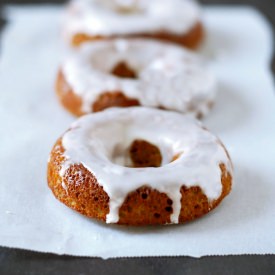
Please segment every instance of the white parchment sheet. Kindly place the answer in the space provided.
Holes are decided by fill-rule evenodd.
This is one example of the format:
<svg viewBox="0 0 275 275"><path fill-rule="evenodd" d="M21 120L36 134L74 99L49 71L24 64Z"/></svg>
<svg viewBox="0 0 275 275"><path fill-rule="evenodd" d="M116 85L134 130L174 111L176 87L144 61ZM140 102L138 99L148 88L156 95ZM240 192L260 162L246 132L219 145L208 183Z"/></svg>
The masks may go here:
<svg viewBox="0 0 275 275"><path fill-rule="evenodd" d="M85 218L59 203L53 196L47 186L46 177L46 168L48 155L54 142L69 126L74 119L59 104L54 92L54 83L58 66L63 54L61 45L60 24L61 8L52 6L38 7L11 7L6 11L9 22L2 36L0 65L0 245L52 253L102 257L184 255L192 256L264 253L275 253L275 102L274 85L271 72L269 68L273 48L271 30L265 19L255 10L244 7L205 7L205 21L208 33L206 42L202 53L212 63L220 81L220 89L214 109L203 122L222 139L231 154L235 169L235 185L232 192L216 210L201 219L186 225L142 228L135 228L105 225Z"/></svg>

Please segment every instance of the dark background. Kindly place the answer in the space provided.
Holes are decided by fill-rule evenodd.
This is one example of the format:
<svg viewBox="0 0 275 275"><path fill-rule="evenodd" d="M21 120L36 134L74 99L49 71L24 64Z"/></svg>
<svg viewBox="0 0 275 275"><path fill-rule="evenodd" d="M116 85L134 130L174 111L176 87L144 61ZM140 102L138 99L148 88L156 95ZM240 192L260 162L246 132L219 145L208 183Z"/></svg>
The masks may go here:
<svg viewBox="0 0 275 275"><path fill-rule="evenodd" d="M188 257L157 257L103 260L96 258L85 258L65 256L60 256L13 249L0 248L0 274L29 274L97 274L110 274L114 275L133 274L157 274L155 275L168 274L207 274L211 275L218 274L240 274L244 275L257 274L275 274L275 255L253 255L231 256L221 256L203 257L199 259ZM275 28L275 0L202 0L202 4L222 4L251 5L257 8L266 15ZM2 6L6 4L27 4L52 3L56 4L66 2L58 0L38 0L34 1L26 0L0 0L0 12ZM0 28L4 25L4 21L0 20ZM273 62L273 72L275 72L275 62Z"/></svg>

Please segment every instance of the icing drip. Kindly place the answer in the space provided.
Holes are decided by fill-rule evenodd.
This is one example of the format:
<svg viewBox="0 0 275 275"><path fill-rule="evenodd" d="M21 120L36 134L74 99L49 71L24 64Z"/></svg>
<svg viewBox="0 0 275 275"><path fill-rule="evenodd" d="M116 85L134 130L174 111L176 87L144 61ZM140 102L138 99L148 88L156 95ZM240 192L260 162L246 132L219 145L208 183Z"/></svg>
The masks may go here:
<svg viewBox="0 0 275 275"><path fill-rule="evenodd" d="M228 171L232 173L231 163L223 147L215 136L202 128L200 123L189 116L167 111L158 110L142 107L134 107L129 109L117 108L109 109L103 112L88 115L81 118L74 123L69 131L65 133L62 139L62 144L65 150L64 155L66 159L59 174L63 176L70 165L81 163L92 173L108 195L110 199L109 205L110 211L106 218L108 223L116 223L119 219L119 210L128 194L143 186L147 186L166 194L173 202L172 206L171 223L178 223L181 206L181 195L180 190L183 184L187 187L199 186L211 202L221 195L222 189L220 164L224 163ZM163 157L162 166L157 168L148 167L144 168L131 168L123 166L124 161L120 161L120 166L115 159L114 154L118 147L126 152L132 142L137 139L146 140L159 148ZM179 154L179 157L171 163L172 158Z"/></svg>
<svg viewBox="0 0 275 275"><path fill-rule="evenodd" d="M127 97L137 99L141 105L152 107L160 107L185 113L187 112L204 115L208 112L210 103L214 101L216 89L216 79L206 67L204 63L199 56L189 51L177 46L152 40L134 39L126 40L119 39L109 41L95 42L90 44L86 44L81 47L79 52L75 53L65 61L62 67L62 71L66 80L76 94L82 98L83 103L82 108L83 112L88 113L92 111L92 105L97 99L99 95L107 91L122 91ZM137 79L131 79L115 77L111 72L115 65L121 61L126 62L137 74Z"/></svg>
<svg viewBox="0 0 275 275"><path fill-rule="evenodd" d="M69 40L76 34L81 33L92 35L111 36L144 33L151 33L165 30L177 34L184 34L191 30L194 25L200 21L200 10L198 4L191 0L130 0L73 0L69 6L68 11L65 17L65 33Z"/></svg>

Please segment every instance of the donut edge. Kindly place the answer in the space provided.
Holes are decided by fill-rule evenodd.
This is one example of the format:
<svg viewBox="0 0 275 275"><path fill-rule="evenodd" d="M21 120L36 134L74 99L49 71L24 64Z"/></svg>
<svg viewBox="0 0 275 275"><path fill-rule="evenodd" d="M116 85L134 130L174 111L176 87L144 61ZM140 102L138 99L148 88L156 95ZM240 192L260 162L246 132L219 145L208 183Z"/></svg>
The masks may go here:
<svg viewBox="0 0 275 275"><path fill-rule="evenodd" d="M98 97L95 102L92 103L90 107L90 112L84 112L82 109L83 102L82 98L77 95L70 86L65 78L63 73L61 69L60 69L57 76L55 88L58 97L60 102L63 106L68 111L75 116L79 117L86 114L96 112L102 111L108 108L115 107L124 107L124 108L136 106L141 106L138 100L134 98L129 98L124 95L123 91L103 91Z"/></svg>
<svg viewBox="0 0 275 275"><path fill-rule="evenodd" d="M77 48L82 44L88 42L93 42L107 39L120 38L142 38L153 39L172 43L195 50L201 45L205 37L205 29L203 23L199 20L191 29L188 33L180 34L175 34L171 32L166 31L162 31L151 33L143 33L124 35L104 36L98 35L94 36L88 35L84 33L78 33L73 36L71 40L71 46Z"/></svg>
<svg viewBox="0 0 275 275"><path fill-rule="evenodd" d="M106 222L106 216L109 212L109 196L98 183L94 175L81 164L75 164L70 166L65 173L63 179L60 175L60 171L65 160L64 153L64 148L62 145L62 138L60 138L53 147L48 164L47 178L49 187L56 198L70 208L88 217ZM137 226L170 224L171 206L171 200L166 194L161 193L146 186L142 186L127 196L119 211L119 225ZM181 200L182 205L179 218L179 224L185 223L196 219L203 216L217 207L230 192L232 187L232 176L226 168L225 164L220 164L221 174L222 193L219 198L211 202L208 199L198 186L187 188L183 185L181 188L182 199Z"/></svg>

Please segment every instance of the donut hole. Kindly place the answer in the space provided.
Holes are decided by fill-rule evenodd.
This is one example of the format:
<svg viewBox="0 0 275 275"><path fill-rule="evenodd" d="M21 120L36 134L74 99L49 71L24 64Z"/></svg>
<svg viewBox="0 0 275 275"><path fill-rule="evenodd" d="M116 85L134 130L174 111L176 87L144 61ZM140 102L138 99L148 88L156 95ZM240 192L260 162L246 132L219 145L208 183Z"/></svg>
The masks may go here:
<svg viewBox="0 0 275 275"><path fill-rule="evenodd" d="M138 168L143 167L160 167L162 162L162 156L160 151L158 147L144 140L134 140L129 149L130 156L133 166L134 167Z"/></svg>
<svg viewBox="0 0 275 275"><path fill-rule="evenodd" d="M115 7L116 12L118 12L118 13L127 15L134 14L142 12L142 9L137 5L129 5L125 6L121 5L119 5Z"/></svg>
<svg viewBox="0 0 275 275"><path fill-rule="evenodd" d="M102 165L112 164L119 166L130 168L162 168L179 164L183 156L188 156L190 148L184 145L184 142L179 141L177 137L174 133L167 131L163 124L161 117L154 117L152 118L158 126L156 129L149 124L147 126L147 121L139 118L132 119L127 116L127 112L123 112L123 116L121 116L119 121L113 121L113 112L111 111L106 111L106 115L108 115L108 119L103 125L100 120L97 127L89 132L92 139L97 141L90 144L87 149L93 154L96 153L102 162ZM120 169L117 167L113 167L113 169ZM140 110L137 106L136 110ZM174 160L175 164L172 163Z"/></svg>
<svg viewBox="0 0 275 275"><path fill-rule="evenodd" d="M160 73L167 73L166 65L158 60L161 59L160 54L156 53L156 45L148 43L148 45L138 40L135 42L130 42L124 39L119 39L106 42L99 43L92 53L90 53L90 46L83 47L84 52L88 58L89 62L87 62L87 59L83 59L83 64L89 63L90 69L109 79L109 77L114 76L123 80L131 80L136 81L141 80L148 81L152 81L150 74L153 76ZM148 79L145 77L148 76Z"/></svg>
<svg viewBox="0 0 275 275"><path fill-rule="evenodd" d="M161 152L159 148L153 144L145 140L137 139L132 142L129 147L126 148L122 145L117 145L114 149L111 159L114 163L127 167L135 168L156 167L160 167L162 164L162 156ZM142 198L147 199L147 193L142 194Z"/></svg>
<svg viewBox="0 0 275 275"><path fill-rule="evenodd" d="M117 77L124 78L138 79L137 78L137 72L132 68L124 61L120 61L115 65L111 71L111 74Z"/></svg>
<svg viewBox="0 0 275 275"><path fill-rule="evenodd" d="M108 108L115 107L125 107L139 106L140 104L138 100L133 98L129 98L125 96L122 92L118 91L113 91L115 92L107 92L100 95L97 99L92 106L93 112L97 112L102 111Z"/></svg>
<svg viewBox="0 0 275 275"><path fill-rule="evenodd" d="M148 141L141 139L135 139L128 145L124 143L117 143L114 147L112 153L110 157L111 162L125 167L134 168L138 168L155 167L155 168L167 165L176 161L181 158L183 153L171 153L171 149L163 147L162 150L154 144ZM168 205L172 205L172 201L167 201ZM141 197L146 199L146 193ZM169 150L169 153L165 152Z"/></svg>

